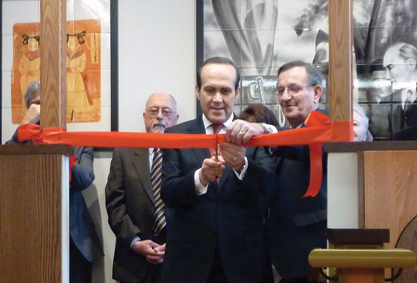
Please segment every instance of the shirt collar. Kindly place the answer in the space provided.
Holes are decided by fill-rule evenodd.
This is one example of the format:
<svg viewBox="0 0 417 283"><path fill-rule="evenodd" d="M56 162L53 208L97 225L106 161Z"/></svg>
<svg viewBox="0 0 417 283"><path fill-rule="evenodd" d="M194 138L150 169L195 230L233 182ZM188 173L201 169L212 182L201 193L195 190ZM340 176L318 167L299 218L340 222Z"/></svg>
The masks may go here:
<svg viewBox="0 0 417 283"><path fill-rule="evenodd" d="M207 133L207 129L211 126L212 122L211 123L203 113L202 117L205 129ZM228 119L223 123L223 129L226 128L233 122L234 114L232 113Z"/></svg>

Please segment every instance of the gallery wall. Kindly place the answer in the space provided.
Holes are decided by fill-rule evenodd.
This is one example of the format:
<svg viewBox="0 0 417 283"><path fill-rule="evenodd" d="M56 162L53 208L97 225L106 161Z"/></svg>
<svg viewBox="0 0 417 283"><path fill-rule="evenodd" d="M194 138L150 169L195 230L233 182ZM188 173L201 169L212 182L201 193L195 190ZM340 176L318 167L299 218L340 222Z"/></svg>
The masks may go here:
<svg viewBox="0 0 417 283"><path fill-rule="evenodd" d="M147 97L153 93L161 91L171 93L176 99L178 103L179 122L195 118L195 62L196 46L195 15L196 7L195 1L189 0L178 1L174 0L123 0L118 2L119 60L110 62L110 57L102 57L102 92L110 93L110 64L118 64L119 74L119 131L128 132L145 132L142 114L144 110ZM11 74L12 58L8 54L12 54L12 34L13 22L39 22L39 0L2 0L2 30L3 34L2 55L2 144L10 138L18 125L11 124ZM94 283L114 283L111 277L115 238L107 222L104 191L109 171L112 151L101 151L95 153L94 167L96 179L91 187L83 192L95 222L101 232L105 257L94 263ZM106 131L110 129L110 95L102 103L102 120L99 127L91 123L67 123L68 131L78 131L89 130ZM93 1L89 0L67 0L69 7L82 7L91 9L91 4L97 4L108 12L110 0ZM102 51L109 56L110 40L110 23L102 23ZM92 11L76 15L80 18L90 18L95 14ZM67 15L67 20L74 20L74 16ZM78 8L66 9L72 11Z"/></svg>

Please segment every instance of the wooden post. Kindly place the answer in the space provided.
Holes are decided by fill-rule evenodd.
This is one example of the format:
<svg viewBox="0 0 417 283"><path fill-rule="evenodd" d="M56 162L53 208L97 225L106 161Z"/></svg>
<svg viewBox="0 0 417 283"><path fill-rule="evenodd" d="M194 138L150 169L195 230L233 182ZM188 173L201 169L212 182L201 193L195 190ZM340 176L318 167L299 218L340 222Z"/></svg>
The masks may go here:
<svg viewBox="0 0 417 283"><path fill-rule="evenodd" d="M40 28L41 40L41 62L40 66L41 82L41 128L56 127L66 128L67 106L67 98L66 93L67 89L66 78L66 45L66 0L40 0L41 22Z"/></svg>
<svg viewBox="0 0 417 283"><path fill-rule="evenodd" d="M352 21L352 0L329 0L329 82L330 104L330 121L352 121L353 114L352 109L353 78L352 73L353 58ZM353 128L351 135L353 139Z"/></svg>

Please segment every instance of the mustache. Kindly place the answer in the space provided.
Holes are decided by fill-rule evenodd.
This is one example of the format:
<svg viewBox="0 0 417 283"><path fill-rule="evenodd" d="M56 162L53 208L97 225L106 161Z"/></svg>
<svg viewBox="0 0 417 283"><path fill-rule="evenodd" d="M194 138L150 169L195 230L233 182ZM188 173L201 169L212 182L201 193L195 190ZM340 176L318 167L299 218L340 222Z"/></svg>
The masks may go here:
<svg viewBox="0 0 417 283"><path fill-rule="evenodd" d="M153 124L152 127L162 127L166 128L166 124L165 123L157 122Z"/></svg>

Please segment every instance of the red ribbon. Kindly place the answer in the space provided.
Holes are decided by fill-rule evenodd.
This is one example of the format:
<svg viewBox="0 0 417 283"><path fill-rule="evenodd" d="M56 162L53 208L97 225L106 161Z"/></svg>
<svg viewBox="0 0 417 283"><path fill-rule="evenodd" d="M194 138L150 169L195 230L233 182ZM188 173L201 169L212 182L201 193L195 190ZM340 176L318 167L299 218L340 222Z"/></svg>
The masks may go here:
<svg viewBox="0 0 417 283"><path fill-rule="evenodd" d="M163 135L156 133L103 132L67 132L62 128L48 128L41 130L39 125L33 124L29 124L18 127L18 141L32 140L41 144L64 144L75 146L108 147L141 148L211 148L216 146L216 135L196 134L179 134L167 133ZM320 190L322 175L322 145L326 142L353 141L353 125L352 121L335 121L331 122L327 116L317 111L313 111L306 120L306 127L272 134L253 136L244 146L273 146L296 145L310 145L310 182L309 187L306 193L303 197L311 196L312 197L316 196ZM226 142L225 133L217 135L218 143Z"/></svg>

